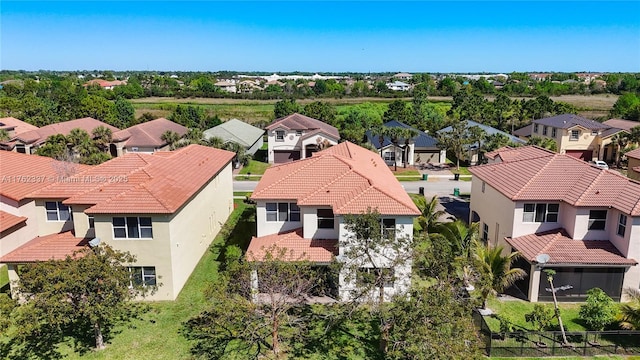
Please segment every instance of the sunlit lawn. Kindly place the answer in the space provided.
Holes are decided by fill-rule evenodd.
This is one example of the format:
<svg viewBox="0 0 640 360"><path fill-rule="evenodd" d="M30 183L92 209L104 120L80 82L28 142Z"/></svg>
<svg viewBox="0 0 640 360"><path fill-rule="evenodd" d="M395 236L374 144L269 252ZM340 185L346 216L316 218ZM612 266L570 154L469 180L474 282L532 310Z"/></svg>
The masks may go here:
<svg viewBox="0 0 640 360"><path fill-rule="evenodd" d="M250 160L248 164L241 169L239 173L243 174L262 175L270 165L270 164L254 160Z"/></svg>
<svg viewBox="0 0 640 360"><path fill-rule="evenodd" d="M2 289L6 286L8 286L9 282L8 271L7 266L3 264L4 265L0 265L0 289Z"/></svg>

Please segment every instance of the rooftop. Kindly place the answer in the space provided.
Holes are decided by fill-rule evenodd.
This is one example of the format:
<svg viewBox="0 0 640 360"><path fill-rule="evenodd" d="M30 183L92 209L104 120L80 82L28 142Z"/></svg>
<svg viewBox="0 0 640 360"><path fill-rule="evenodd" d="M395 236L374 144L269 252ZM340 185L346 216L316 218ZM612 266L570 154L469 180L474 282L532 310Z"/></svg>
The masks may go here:
<svg viewBox="0 0 640 360"><path fill-rule="evenodd" d="M0 232L3 232L15 226L24 222L26 222L27 218L26 217L18 216L0 210Z"/></svg>
<svg viewBox="0 0 640 360"><path fill-rule="evenodd" d="M251 125L243 121L236 119L231 119L210 129L204 131L203 134L206 139L214 137L220 138L226 142L231 141L246 147L250 147L263 136L264 130Z"/></svg>
<svg viewBox="0 0 640 360"><path fill-rule="evenodd" d="M465 120L467 124L466 125L467 129L474 126L477 126L483 130L484 130L487 135L501 134L509 138L510 141L517 144L524 144L527 142L515 136L511 135L507 133L492 127L476 122L472 120ZM437 131L439 133L452 131L452 126L449 126Z"/></svg>
<svg viewBox="0 0 640 360"><path fill-rule="evenodd" d="M8 131L13 130L15 135L23 133L29 131L39 129L35 126L15 118L11 117L6 117L4 118L0 118L0 129L4 129Z"/></svg>
<svg viewBox="0 0 640 360"><path fill-rule="evenodd" d="M91 135L92 131L96 128L100 126L108 128L114 133L120 130L119 129L103 122L89 117L66 121L47 125L37 129L24 132L15 136L12 140L16 139L28 144L34 143L38 145L45 142L49 136L58 134L67 135L71 132L72 129L78 128L84 130Z"/></svg>
<svg viewBox="0 0 640 360"><path fill-rule="evenodd" d="M640 216L640 183L629 179L616 171L597 168L583 161L564 154L550 153L546 156L539 156L531 158L523 158L512 161L477 166L468 168L473 175L512 200L551 201L563 201L573 206L580 207L611 207L633 216ZM520 148L524 150L528 147Z"/></svg>
<svg viewBox="0 0 640 360"><path fill-rule="evenodd" d="M622 129L628 131L635 127L640 126L640 122L636 121L627 120L619 119L610 119L602 123L606 125L610 126L614 128Z"/></svg>
<svg viewBox="0 0 640 360"><path fill-rule="evenodd" d="M344 142L314 154L312 157L268 168L252 194L252 200L277 200L281 199L294 200L301 206L308 205L331 206L335 214L358 214L366 212L370 208L384 215L406 215L415 216L421 214L401 185L378 154L349 142Z"/></svg>
<svg viewBox="0 0 640 360"><path fill-rule="evenodd" d="M486 152L485 157L489 159L494 159L498 156L502 162L507 162L523 160L530 159L538 157L546 157L555 153L551 151L537 146L530 146L511 148L513 147L506 146L487 153Z"/></svg>
<svg viewBox="0 0 640 360"><path fill-rule="evenodd" d="M248 260L253 261L264 261L267 253L270 252L274 259L290 261L310 261L318 263L328 263L332 261L333 256L338 254L338 239L305 239L302 235L302 227L291 231L269 235L261 237L253 237L246 254ZM285 252L280 255L279 251ZM285 258L278 257L281 255Z"/></svg>
<svg viewBox="0 0 640 360"><path fill-rule="evenodd" d="M273 130L279 127L292 130L314 130L319 129L328 135L332 136L338 140L340 137L338 130L334 127L319 120L303 115L295 113L278 119L265 128L268 130Z"/></svg>
<svg viewBox="0 0 640 360"><path fill-rule="evenodd" d="M507 242L515 249L519 251L525 259L531 263L536 262L536 256L544 253L550 256L548 264L574 264L597 265L621 265L632 266L637 264L637 260L625 258L616 248L612 243L606 240L575 240L569 237L564 229L557 229L543 233L527 235L515 238L506 238Z"/></svg>
<svg viewBox="0 0 640 360"><path fill-rule="evenodd" d="M76 238L70 230L66 232L53 234L45 236L37 237L4 256L0 258L0 262L5 263L23 263L39 261L55 260L59 260L63 259L86 246L89 239L84 239Z"/></svg>
<svg viewBox="0 0 640 360"><path fill-rule="evenodd" d="M160 118L135 125L123 130L117 131L113 133L113 141L118 142L125 141L125 146L130 147L160 147L168 144L163 140L161 139L163 134L167 131L172 131L178 133L179 136L183 136L188 132L188 128L174 122L165 118Z"/></svg>
<svg viewBox="0 0 640 360"><path fill-rule="evenodd" d="M394 128L398 128L411 129L416 131L417 135L413 139L415 147L437 147L438 142L436 139L424 132L416 129L408 125L398 121L393 120L383 124L385 127ZM381 145L379 140L379 136L375 134L369 129L366 134L368 140L372 145L378 149L380 149ZM385 136L383 140L382 147L388 146L392 144L391 137ZM404 139L402 139L401 143L404 143Z"/></svg>
<svg viewBox="0 0 640 360"><path fill-rule="evenodd" d="M610 126L600 123L596 121L584 118L577 115L571 114L562 114L546 118L533 120L533 123L559 128L566 129L576 126L580 126L587 129L592 130L600 130L609 129Z"/></svg>

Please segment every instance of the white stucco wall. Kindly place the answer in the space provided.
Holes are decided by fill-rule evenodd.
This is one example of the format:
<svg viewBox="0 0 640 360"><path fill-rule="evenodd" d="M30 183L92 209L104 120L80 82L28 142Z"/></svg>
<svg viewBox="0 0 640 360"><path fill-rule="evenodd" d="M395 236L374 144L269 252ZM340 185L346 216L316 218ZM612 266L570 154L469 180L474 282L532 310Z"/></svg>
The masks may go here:
<svg viewBox="0 0 640 360"><path fill-rule="evenodd" d="M471 193L470 214L477 213L480 218L480 233L482 236L483 224L487 224L489 231L488 239L490 244L494 245L498 244L504 246L507 251L511 248L504 240L505 237L513 236L514 230L514 217L515 203L489 185L485 183L484 190L482 193L483 181L475 175L472 179Z"/></svg>
<svg viewBox="0 0 640 360"><path fill-rule="evenodd" d="M302 227L302 208L301 211L301 221L266 221L266 202L281 202L296 203L296 200L292 199L293 200L276 200L270 201L260 200L256 201L256 213L257 235L259 237L278 233Z"/></svg>
<svg viewBox="0 0 640 360"><path fill-rule="evenodd" d="M4 211L13 215L25 217L27 218L25 225L17 229L9 229L14 231L3 232L0 238L0 256L3 256L19 247L38 236L39 220L37 216L37 209L34 201L24 201L20 203L2 196L0 199L0 210Z"/></svg>
<svg viewBox="0 0 640 360"><path fill-rule="evenodd" d="M302 150L300 147L300 139L302 135L297 135L295 130L293 131L282 128L278 128L271 130L267 131L268 139L268 162L273 164L274 160L274 156L273 152L281 150ZM284 141L276 141L276 131L285 131Z"/></svg>
<svg viewBox="0 0 640 360"><path fill-rule="evenodd" d="M303 224L303 237L311 239L339 239L339 226L341 219L337 216L334 215L334 228L330 229L318 228L318 224L317 209L330 209L332 208L327 206L325 207L303 207L301 208Z"/></svg>
<svg viewBox="0 0 640 360"><path fill-rule="evenodd" d="M47 220L46 210L45 205L46 202L61 202L65 199L59 198L61 199L41 199L35 200L35 214L34 218L37 219L38 225L38 235L41 236L73 230L74 225L72 220L64 221L51 221Z"/></svg>

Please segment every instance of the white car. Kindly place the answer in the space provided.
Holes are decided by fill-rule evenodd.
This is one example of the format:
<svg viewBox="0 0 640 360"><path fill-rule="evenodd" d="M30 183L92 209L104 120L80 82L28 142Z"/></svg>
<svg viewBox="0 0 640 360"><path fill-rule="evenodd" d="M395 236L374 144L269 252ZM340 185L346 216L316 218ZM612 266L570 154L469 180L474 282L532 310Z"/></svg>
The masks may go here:
<svg viewBox="0 0 640 360"><path fill-rule="evenodd" d="M597 167L604 169L609 169L609 167L607 163L603 161L599 160L595 160L595 161L590 162Z"/></svg>

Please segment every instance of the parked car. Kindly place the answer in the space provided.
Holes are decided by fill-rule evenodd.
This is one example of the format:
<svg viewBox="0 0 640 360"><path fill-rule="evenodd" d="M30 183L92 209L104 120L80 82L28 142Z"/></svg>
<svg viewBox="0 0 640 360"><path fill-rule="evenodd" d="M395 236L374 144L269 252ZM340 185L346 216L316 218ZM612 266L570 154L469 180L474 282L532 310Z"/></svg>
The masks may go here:
<svg viewBox="0 0 640 360"><path fill-rule="evenodd" d="M604 169L609 169L609 167L607 163L603 161L599 160L594 160L596 161L591 161L590 163L595 166Z"/></svg>

